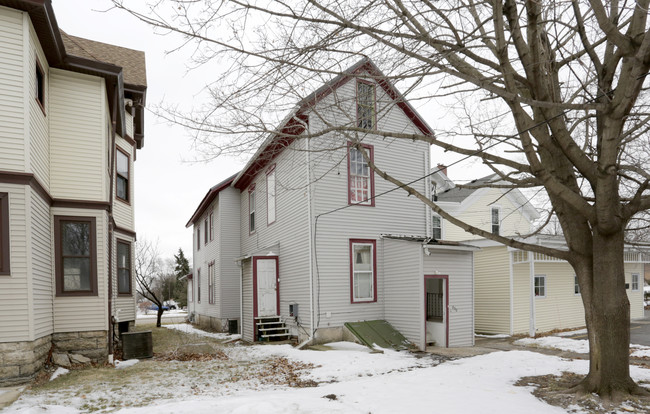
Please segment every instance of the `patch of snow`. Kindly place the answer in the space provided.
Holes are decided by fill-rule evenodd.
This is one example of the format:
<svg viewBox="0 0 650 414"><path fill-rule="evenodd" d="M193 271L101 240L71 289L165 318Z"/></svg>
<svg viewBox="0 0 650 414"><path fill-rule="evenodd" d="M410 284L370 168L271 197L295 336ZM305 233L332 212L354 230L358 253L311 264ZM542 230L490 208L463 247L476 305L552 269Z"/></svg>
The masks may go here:
<svg viewBox="0 0 650 414"><path fill-rule="evenodd" d="M487 335L485 334L476 334L473 336L477 337L495 339L499 339L510 338L510 335L502 334Z"/></svg>
<svg viewBox="0 0 650 414"><path fill-rule="evenodd" d="M587 330L586 328L584 329L575 330L571 331L561 332L554 334L554 336L565 337L570 336L587 334Z"/></svg>
<svg viewBox="0 0 650 414"><path fill-rule="evenodd" d="M70 372L68 369L62 367L58 367L51 376L50 378L50 382L51 381L62 375L64 375Z"/></svg>
<svg viewBox="0 0 650 414"><path fill-rule="evenodd" d="M240 339L241 335L237 334L215 333L208 332L198 329L187 323L183 323L181 324L176 324L164 325L165 328L178 330L188 334L193 334L212 338L220 340L231 340Z"/></svg>
<svg viewBox="0 0 650 414"><path fill-rule="evenodd" d="M588 340L580 340L565 338L550 336L547 337L533 338L525 338L515 341L514 344L528 346L536 346L544 348L551 348L578 353L589 353L589 347Z"/></svg>
<svg viewBox="0 0 650 414"><path fill-rule="evenodd" d="M137 359L130 359L125 361L117 360L115 362L115 368L118 369L123 369L134 365L138 363L140 361Z"/></svg>

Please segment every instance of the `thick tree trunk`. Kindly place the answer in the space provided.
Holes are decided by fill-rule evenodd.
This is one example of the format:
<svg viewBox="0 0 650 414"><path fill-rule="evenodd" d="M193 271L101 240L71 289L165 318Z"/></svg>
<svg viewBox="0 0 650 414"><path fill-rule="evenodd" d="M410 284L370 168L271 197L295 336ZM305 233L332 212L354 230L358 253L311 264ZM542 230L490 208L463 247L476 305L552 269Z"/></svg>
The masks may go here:
<svg viewBox="0 0 650 414"><path fill-rule="evenodd" d="M157 316L157 320L156 327L161 327L161 320L163 313L163 307L162 303L159 303L158 305Z"/></svg>
<svg viewBox="0 0 650 414"><path fill-rule="evenodd" d="M601 398L617 400L638 391L638 387L631 378L629 372L630 308L625 286L623 249L624 245L623 232L605 236L594 231L593 240L593 267L586 265L576 268L580 280L585 280L593 283L580 283L587 288L583 294L590 349L590 369L588 374L578 387L588 393L597 393Z"/></svg>

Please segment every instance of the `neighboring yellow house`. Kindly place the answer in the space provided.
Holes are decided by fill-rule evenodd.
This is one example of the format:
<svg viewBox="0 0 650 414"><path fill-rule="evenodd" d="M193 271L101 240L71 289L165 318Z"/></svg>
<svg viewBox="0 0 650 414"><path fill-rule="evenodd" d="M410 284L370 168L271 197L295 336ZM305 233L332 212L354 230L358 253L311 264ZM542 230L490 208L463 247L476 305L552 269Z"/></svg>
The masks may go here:
<svg viewBox="0 0 650 414"><path fill-rule="evenodd" d="M133 259L135 237L133 168L137 150L144 146L143 121L146 92L145 58L142 52L75 37L59 30L50 1L0 0L0 386L27 381L37 374L51 351L65 365L69 354L79 362L82 355L98 363L106 362L111 357L114 340L135 321L135 295Z"/></svg>
<svg viewBox="0 0 650 414"><path fill-rule="evenodd" d="M482 249L474 253L475 291L474 295L475 315L475 332L490 334L527 334L531 336L556 329L567 329L585 326L584 311L575 273L568 262L543 255L510 248L496 242L470 234L434 215L432 220L434 237L455 241L466 241ZM496 232L502 235L523 238L531 231L533 222L540 217L538 213L519 190L478 187L493 184L497 177L492 175L467 183L477 188L458 188L448 179L444 166L438 166L440 171L433 174L433 197L440 207L466 222L487 231ZM631 319L644 317L643 296L644 265L649 258L628 246L625 253L625 272L627 292L631 307ZM566 247L563 236L539 235L523 239L527 242L557 248Z"/></svg>

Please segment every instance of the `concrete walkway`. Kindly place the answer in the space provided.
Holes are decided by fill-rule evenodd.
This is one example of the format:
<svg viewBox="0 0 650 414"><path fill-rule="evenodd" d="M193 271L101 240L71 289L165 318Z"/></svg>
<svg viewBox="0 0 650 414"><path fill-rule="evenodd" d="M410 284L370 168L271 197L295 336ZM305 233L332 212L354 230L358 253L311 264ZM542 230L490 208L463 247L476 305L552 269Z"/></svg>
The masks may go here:
<svg viewBox="0 0 650 414"><path fill-rule="evenodd" d="M20 395L22 391L25 387L23 386L18 386L16 387L10 387L0 388L0 410L12 404L16 400L17 400Z"/></svg>

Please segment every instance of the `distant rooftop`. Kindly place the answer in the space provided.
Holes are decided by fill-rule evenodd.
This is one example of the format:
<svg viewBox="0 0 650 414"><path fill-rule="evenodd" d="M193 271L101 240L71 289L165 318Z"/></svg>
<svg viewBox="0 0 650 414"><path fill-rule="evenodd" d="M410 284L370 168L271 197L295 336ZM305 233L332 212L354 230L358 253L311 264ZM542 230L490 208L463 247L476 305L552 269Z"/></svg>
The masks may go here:
<svg viewBox="0 0 650 414"><path fill-rule="evenodd" d="M441 193L438 193L438 201L449 202L456 202L460 203L468 197L477 190L481 188L485 185L495 180L496 174L491 174L491 175L474 180L466 184L466 185L470 187L459 188L458 186L447 190Z"/></svg>

